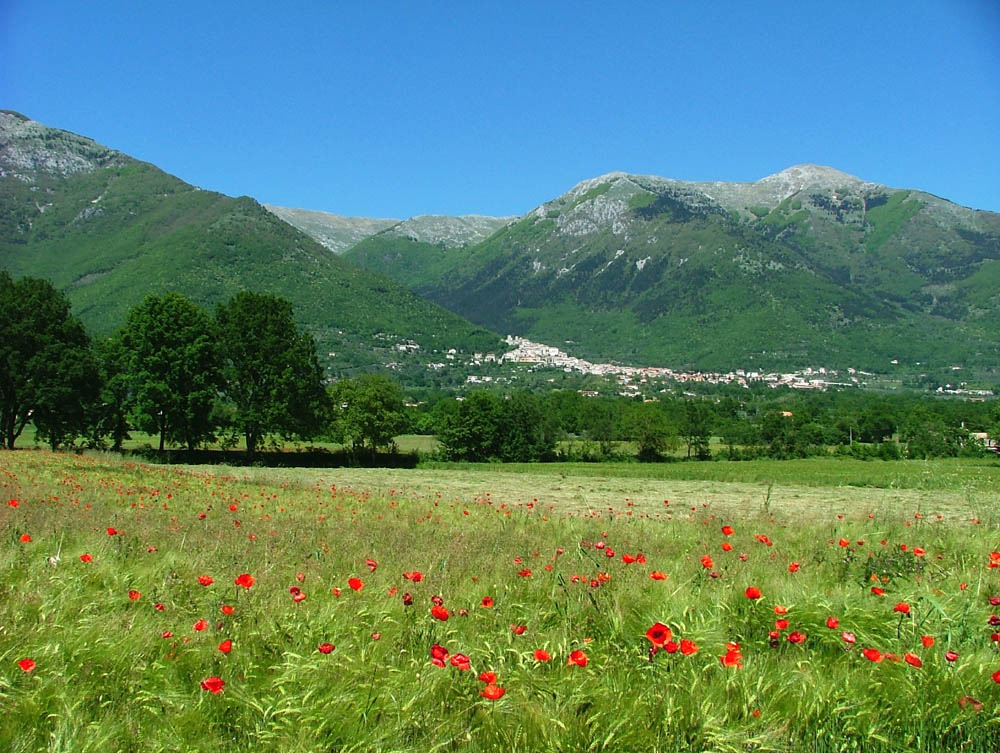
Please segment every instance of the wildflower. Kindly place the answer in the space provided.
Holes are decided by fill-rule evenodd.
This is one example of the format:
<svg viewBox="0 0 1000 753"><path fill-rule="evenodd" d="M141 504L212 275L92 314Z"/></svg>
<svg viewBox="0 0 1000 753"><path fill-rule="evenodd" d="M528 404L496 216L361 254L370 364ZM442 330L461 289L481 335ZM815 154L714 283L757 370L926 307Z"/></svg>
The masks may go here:
<svg viewBox="0 0 1000 753"><path fill-rule="evenodd" d="M837 617L833 616L829 616L826 620L826 626L830 629L836 629L839 625L839 621Z"/></svg>
<svg viewBox="0 0 1000 753"><path fill-rule="evenodd" d="M910 606L905 602L899 602L894 606L893 611L905 615L910 615Z"/></svg>
<svg viewBox="0 0 1000 753"><path fill-rule="evenodd" d="M667 579L667 575L661 571L652 571L650 574L650 578L654 580L658 580L659 581Z"/></svg>
<svg viewBox="0 0 1000 753"><path fill-rule="evenodd" d="M369 558L366 558L365 563L368 568L369 568L370 572L374 573L378 566L377 562L373 559Z"/></svg>
<svg viewBox="0 0 1000 753"><path fill-rule="evenodd" d="M466 671L471 669L470 658L466 655L461 653L457 653L451 656L451 664L461 670Z"/></svg>
<svg viewBox="0 0 1000 753"><path fill-rule="evenodd" d="M798 631L794 631L787 636L788 642L793 643L803 643L806 639L806 635Z"/></svg>
<svg viewBox="0 0 1000 753"><path fill-rule="evenodd" d="M445 667L445 663L450 655L447 649L438 644L434 644L430 649L431 660L433 664L441 668Z"/></svg>
<svg viewBox="0 0 1000 753"><path fill-rule="evenodd" d="M450 615L447 609L442 606L438 605L434 605L431 609L430 614L436 619L443 621L447 621Z"/></svg>
<svg viewBox="0 0 1000 753"><path fill-rule="evenodd" d="M884 657L883 653L876 649L866 648L862 652L865 657L870 661L874 663L878 663L883 661Z"/></svg>
<svg viewBox="0 0 1000 753"><path fill-rule="evenodd" d="M729 536L733 535L734 531L732 527L728 525L724 525L721 529L722 534L728 537Z"/></svg>
<svg viewBox="0 0 1000 753"><path fill-rule="evenodd" d="M923 635L921 638L921 643L925 648L929 648L934 645L935 641L934 637L927 635Z"/></svg>
<svg viewBox="0 0 1000 753"><path fill-rule="evenodd" d="M789 564L788 569L789 573L794 573L799 571L801 566L799 562L794 561Z"/></svg>
<svg viewBox="0 0 1000 753"><path fill-rule="evenodd" d="M581 650L574 650L569 656L567 660L567 665L574 664L580 667L585 667L588 662L588 658L585 652Z"/></svg>
<svg viewBox="0 0 1000 753"><path fill-rule="evenodd" d="M128 591L128 598L132 601L136 601L141 598L141 594L138 590L132 589Z"/></svg>
<svg viewBox="0 0 1000 753"><path fill-rule="evenodd" d="M746 589L745 594L748 599L755 600L759 599L763 596L759 588L751 586Z"/></svg>
<svg viewBox="0 0 1000 753"><path fill-rule="evenodd" d="M90 563L93 561L93 557L89 553L85 553L80 555L80 560L85 563Z"/></svg>
<svg viewBox="0 0 1000 753"><path fill-rule="evenodd" d="M216 676L212 676L207 678L201 682L201 687L205 690L207 690L213 694L217 694L223 691L225 683L222 679Z"/></svg>
<svg viewBox="0 0 1000 753"><path fill-rule="evenodd" d="M724 552L728 552L732 551L733 547L728 541L723 541L720 546L720 547Z"/></svg>
<svg viewBox="0 0 1000 753"><path fill-rule="evenodd" d="M253 576L247 573L245 573L240 575L235 579L234 583L239 586L248 589L254 585L255 580Z"/></svg>
<svg viewBox="0 0 1000 753"><path fill-rule="evenodd" d="M29 543L33 540L29 534L25 533L20 536L20 541L23 543Z"/></svg>
<svg viewBox="0 0 1000 753"><path fill-rule="evenodd" d="M953 662L957 660L958 656L957 652L952 650L948 650L945 654L945 659L949 662Z"/></svg>
<svg viewBox="0 0 1000 753"><path fill-rule="evenodd" d="M920 658L916 655L912 653L908 652L904 654L904 661L908 664L916 668L922 667L922 662Z"/></svg>
<svg viewBox="0 0 1000 753"><path fill-rule="evenodd" d="M547 662L551 660L551 656L549 652L543 649L536 649L533 654L535 661L543 662Z"/></svg>
<svg viewBox="0 0 1000 753"><path fill-rule="evenodd" d="M481 696L489 700L499 700L506 693L505 689L494 684L488 684L480 693Z"/></svg>
<svg viewBox="0 0 1000 753"><path fill-rule="evenodd" d="M680 651L682 655L689 656L697 652L699 648L697 644L687 639L682 639L679 646ZM669 653L674 653L669 650L669 645L665 647Z"/></svg>
<svg viewBox="0 0 1000 753"><path fill-rule="evenodd" d="M18 665L23 672L29 673L36 667L36 663L33 659L29 658L24 658L18 661Z"/></svg>
<svg viewBox="0 0 1000 753"><path fill-rule="evenodd" d="M850 632L842 632L842 639L845 643L852 644L856 644L856 638L854 634Z"/></svg>
<svg viewBox="0 0 1000 753"><path fill-rule="evenodd" d="M742 655L739 646L734 643L727 643L727 653L719 659L724 667L731 667L742 668Z"/></svg>
<svg viewBox="0 0 1000 753"><path fill-rule="evenodd" d="M318 646L317 650L321 653L325 654L329 654L333 651L335 647L332 643L324 642Z"/></svg>
<svg viewBox="0 0 1000 753"><path fill-rule="evenodd" d="M354 577L348 579L348 584L351 589L357 592L359 592L363 589L364 585L361 579Z"/></svg>
<svg viewBox="0 0 1000 753"><path fill-rule="evenodd" d="M492 608L494 605L494 601L492 597L488 596L484 596L481 601L482 608Z"/></svg>
<svg viewBox="0 0 1000 753"><path fill-rule="evenodd" d="M672 632L669 627L659 622L657 622L646 631L645 636L654 646L661 647L672 638Z"/></svg>
<svg viewBox="0 0 1000 753"><path fill-rule="evenodd" d="M225 604L221 606L221 610L224 615L229 616L233 614L235 610L231 605Z"/></svg>
<svg viewBox="0 0 1000 753"><path fill-rule="evenodd" d="M204 586L208 586L213 584L214 582L213 578L207 575L200 575L197 579L200 585Z"/></svg>
<svg viewBox="0 0 1000 753"><path fill-rule="evenodd" d="M512 632L516 635L523 635L526 630L526 625L511 625L510 628Z"/></svg>
<svg viewBox="0 0 1000 753"><path fill-rule="evenodd" d="M478 680L486 684L492 684L496 682L497 676L494 672L488 671L484 671L479 675Z"/></svg>
<svg viewBox="0 0 1000 753"><path fill-rule="evenodd" d="M706 554L701 557L701 563L703 567L708 570L712 570L714 567L714 563L712 559L709 555Z"/></svg>
<svg viewBox="0 0 1000 753"><path fill-rule="evenodd" d="M518 576L525 578L531 577L532 573L532 570L528 568L525 568L518 571Z"/></svg>
<svg viewBox="0 0 1000 753"><path fill-rule="evenodd" d="M227 639L219 644L218 649L221 653L228 654L232 651L232 640Z"/></svg>
<svg viewBox="0 0 1000 753"><path fill-rule="evenodd" d="M196 632L200 632L205 630L208 625L207 621L203 619L200 619L194 623L193 628Z"/></svg>

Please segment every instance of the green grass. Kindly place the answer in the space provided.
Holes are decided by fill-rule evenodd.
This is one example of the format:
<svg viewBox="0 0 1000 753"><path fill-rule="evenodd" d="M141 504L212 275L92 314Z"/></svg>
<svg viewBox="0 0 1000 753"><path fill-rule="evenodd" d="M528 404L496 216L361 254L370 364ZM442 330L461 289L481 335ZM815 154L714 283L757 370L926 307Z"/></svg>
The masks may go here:
<svg viewBox="0 0 1000 753"><path fill-rule="evenodd" d="M0 455L0 680L2 750L461 751L996 751L999 654L988 623L1000 571L986 567L1000 531L996 518L969 521L984 500L991 506L997 489L973 493L957 472L940 491L617 478L448 470L287 470L148 467L105 456L16 451ZM659 620L699 647L692 656L661 652L650 660L646 629ZM434 643L469 656L472 671L433 666L428 652ZM862 647L921 657L921 669L890 658L876 664L861 656ZM495 702L480 696L479 672L494 671L505 695ZM742 668L722 666L727 640L741 644ZM788 624L770 647L776 605L787 607ZM440 595L451 616L442 622L429 615L432 595ZM219 695L200 689L209 676L226 682ZM566 665L574 649L588 654L587 666ZM249 591L233 584L241 572L256 578ZM620 555L641 553L647 562L627 564ZM892 611L899 601L911 605L909 618ZM427 576L419 583L400 577L416 569ZM745 597L748 585L763 591L759 602ZM536 648L550 652L552 662L535 661ZM793 630L806 634L801 645L786 640ZM17 666L26 657L37 663L30 673ZM353 576L364 580L360 593L347 586ZM300 604L291 599L292 586L307 594ZM874 574L886 596L870 593ZM853 647L841 638L846 629L858 637ZM329 655L316 650L325 641L337 646ZM234 641L230 654L217 649L226 638ZM714 579L700 559L711 555Z"/></svg>

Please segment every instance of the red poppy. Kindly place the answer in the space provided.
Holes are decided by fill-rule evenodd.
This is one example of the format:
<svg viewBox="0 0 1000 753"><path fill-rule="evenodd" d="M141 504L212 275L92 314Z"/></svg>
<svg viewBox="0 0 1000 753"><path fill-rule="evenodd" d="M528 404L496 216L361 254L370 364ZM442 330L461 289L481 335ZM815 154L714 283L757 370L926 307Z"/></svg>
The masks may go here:
<svg viewBox="0 0 1000 753"><path fill-rule="evenodd" d="M484 596L481 601L482 607L487 608L492 608L494 605L494 600L489 596Z"/></svg>
<svg viewBox="0 0 1000 753"><path fill-rule="evenodd" d="M207 575L200 575L197 579L200 585L204 586L208 586L214 583L213 578Z"/></svg>
<svg viewBox="0 0 1000 753"><path fill-rule="evenodd" d="M235 610L233 606L225 604L221 606L221 610L223 614L228 616L233 614Z"/></svg>
<svg viewBox="0 0 1000 753"><path fill-rule="evenodd" d="M29 658L24 658L18 661L18 665L23 672L29 673L36 667L36 663L33 659Z"/></svg>
<svg viewBox="0 0 1000 753"><path fill-rule="evenodd" d="M838 542L840 547L844 547L845 548L849 546L850 546L850 542L848 539L842 538Z"/></svg>
<svg viewBox="0 0 1000 753"><path fill-rule="evenodd" d="M847 643L852 644L856 643L856 638L854 634L850 632L842 632L842 640Z"/></svg>
<svg viewBox="0 0 1000 753"><path fill-rule="evenodd" d="M438 644L434 644L430 649L430 654L432 659L432 663L440 667L445 667L445 663L450 655L447 649Z"/></svg>
<svg viewBox="0 0 1000 753"><path fill-rule="evenodd" d="M701 557L701 563L704 568L710 570L714 568L714 563L711 557L707 553Z"/></svg>
<svg viewBox="0 0 1000 753"><path fill-rule="evenodd" d="M657 622L646 631L645 636L654 646L661 647L672 638L672 632L669 627L659 622Z"/></svg>
<svg viewBox="0 0 1000 753"><path fill-rule="evenodd" d="M498 700L505 695L505 689L496 685L491 683L491 684L486 685L480 693L481 696L489 700Z"/></svg>
<svg viewBox="0 0 1000 753"><path fill-rule="evenodd" d="M401 598L404 605L407 606L411 606L413 603L413 598L411 594L407 592L403 594Z"/></svg>
<svg viewBox="0 0 1000 753"><path fill-rule="evenodd" d="M837 617L833 616L829 616L826 620L826 626L830 629L836 629L839 625L839 621Z"/></svg>
<svg viewBox="0 0 1000 753"><path fill-rule="evenodd" d="M789 573L794 573L799 571L801 566L799 562L795 561L789 564L788 569Z"/></svg>
<svg viewBox="0 0 1000 753"><path fill-rule="evenodd" d="M378 566L378 563L374 559L370 558L366 558L365 563L368 568L369 568L370 572L374 573Z"/></svg>
<svg viewBox="0 0 1000 753"><path fill-rule="evenodd" d="M664 644L663 649L669 654L673 654L677 652L679 648L679 646L677 642L671 640Z"/></svg>
<svg viewBox="0 0 1000 753"><path fill-rule="evenodd" d="M588 662L588 658L585 652L581 650L574 650L569 656L567 660L567 665L574 664L580 667L585 667Z"/></svg>
<svg viewBox="0 0 1000 753"><path fill-rule="evenodd" d="M721 527L721 532L726 536L730 536L734 534L734 530L730 525L725 525Z"/></svg>
<svg viewBox="0 0 1000 753"><path fill-rule="evenodd" d="M784 631L788 626L790 622L786 619L782 619L775 620L775 628L779 631Z"/></svg>
<svg viewBox="0 0 1000 753"><path fill-rule="evenodd" d="M683 638L680 643L680 651L683 655L688 656L692 655L698 651L699 649L698 645L692 641ZM669 654L669 645L667 648Z"/></svg>
<svg viewBox="0 0 1000 753"><path fill-rule="evenodd" d="M992 677L992 678L994 682L1000 684L1000 670L998 670L990 676Z"/></svg>
<svg viewBox="0 0 1000 753"><path fill-rule="evenodd" d="M720 657L720 660L723 666L730 667L742 668L743 665L741 652L739 648L729 648L724 656Z"/></svg>
<svg viewBox="0 0 1000 753"><path fill-rule="evenodd" d="M431 609L430 612L433 617L439 620L444 621L448 620L449 616L450 616L448 611L445 607L434 604Z"/></svg>
<svg viewBox="0 0 1000 753"><path fill-rule="evenodd" d="M13 508L17 508L19 505L19 501L16 499L10 499L8 503L9 507Z"/></svg>
<svg viewBox="0 0 1000 753"><path fill-rule="evenodd" d="M906 615L910 615L910 606L905 602L899 602L894 606L893 611Z"/></svg>
<svg viewBox="0 0 1000 753"><path fill-rule="evenodd" d="M165 611L165 605L161 603L158 602L154 604L154 609L157 611L161 611L159 612Z"/></svg>
<svg viewBox="0 0 1000 753"><path fill-rule="evenodd" d="M203 619L199 619L193 626L193 629L198 632L204 631L208 625L207 621Z"/></svg>
<svg viewBox="0 0 1000 753"><path fill-rule="evenodd" d="M635 563L637 559L634 555L623 553L621 558L624 564L631 564Z"/></svg>
<svg viewBox="0 0 1000 753"><path fill-rule="evenodd" d="M106 531L108 536L113 536L117 534L119 532L113 527L107 527Z"/></svg>
<svg viewBox="0 0 1000 753"><path fill-rule="evenodd" d="M945 657L948 662L953 662L957 660L958 656L957 652L953 651L954 650L950 650L945 653Z"/></svg>
<svg viewBox="0 0 1000 753"><path fill-rule="evenodd" d="M535 660L541 662L547 662L551 660L551 656L549 652L543 649L536 649L533 655Z"/></svg>
<svg viewBox="0 0 1000 753"><path fill-rule="evenodd" d="M85 563L89 563L93 560L92 556L89 553L85 553L80 555L80 560Z"/></svg>
<svg viewBox="0 0 1000 753"><path fill-rule="evenodd" d="M786 615L788 610L785 606L781 605L777 605L772 609L776 615Z"/></svg>
<svg viewBox="0 0 1000 753"><path fill-rule="evenodd" d="M916 668L922 667L922 662L920 658L916 655L908 652L904 654L904 661L912 666Z"/></svg>
<svg viewBox="0 0 1000 753"><path fill-rule="evenodd" d="M235 579L234 584L248 589L254 585L255 580L253 576L247 573L245 573L240 575Z"/></svg>
<svg viewBox="0 0 1000 753"><path fill-rule="evenodd" d="M362 580L356 577L351 577L353 578L348 579L348 584L351 589L357 592L361 592L364 586Z"/></svg>
<svg viewBox="0 0 1000 753"><path fill-rule="evenodd" d="M528 568L525 568L518 571L518 575L525 578L531 577L532 574L532 570Z"/></svg>
<svg viewBox="0 0 1000 753"><path fill-rule="evenodd" d="M320 644L317 649L320 653L327 654L331 653L335 647L332 643L326 642Z"/></svg>
<svg viewBox="0 0 1000 753"><path fill-rule="evenodd" d="M205 690L207 690L213 694L217 694L223 691L225 683L221 678L214 676L207 678L201 682L201 687Z"/></svg>
<svg viewBox="0 0 1000 753"><path fill-rule="evenodd" d="M870 590L872 594L879 596L883 596L885 593L884 589L877 586L873 586Z"/></svg>
<svg viewBox="0 0 1000 753"><path fill-rule="evenodd" d="M759 599L763 596L759 588L751 586L746 589L745 594L748 599L755 600Z"/></svg>
<svg viewBox="0 0 1000 753"><path fill-rule="evenodd" d="M436 606L443 606L444 602L443 598L439 595L433 595L430 599L431 603Z"/></svg>
<svg viewBox="0 0 1000 753"><path fill-rule="evenodd" d="M882 652L876 649L866 648L862 652L865 657L870 661L876 663L880 662L885 658Z"/></svg>
<svg viewBox="0 0 1000 753"><path fill-rule="evenodd" d="M461 653L457 653L451 656L450 663L454 666L461 670L466 671L471 670L470 658L466 655Z"/></svg>
<svg viewBox="0 0 1000 753"><path fill-rule="evenodd" d="M30 535L26 533L20 536L20 541L23 543L30 543L32 540Z"/></svg>
<svg viewBox="0 0 1000 753"><path fill-rule="evenodd" d="M303 601L307 598L306 593L300 590L296 590L298 591L293 595L293 600L295 603L299 603Z"/></svg>
<svg viewBox="0 0 1000 753"><path fill-rule="evenodd" d="M420 582L424 579L423 573L419 571L413 571L411 572L404 572L402 575L403 578L415 583Z"/></svg>
<svg viewBox="0 0 1000 753"><path fill-rule="evenodd" d="M794 631L787 636L787 641L791 643L803 643L806 639L806 635L798 631Z"/></svg>
<svg viewBox="0 0 1000 753"><path fill-rule="evenodd" d="M733 547L728 541L723 541L721 544L721 548L724 552L728 552L732 551Z"/></svg>
<svg viewBox="0 0 1000 753"><path fill-rule="evenodd" d="M221 653L227 654L231 652L232 648L232 640L226 638L223 642L219 644L218 649Z"/></svg>
<svg viewBox="0 0 1000 753"><path fill-rule="evenodd" d="M128 598L132 601L138 601L141 597L141 593L134 589L128 590Z"/></svg>
<svg viewBox="0 0 1000 753"><path fill-rule="evenodd" d="M168 630L169 631L163 631L161 634L161 638L166 639L172 638L173 637L173 633L172 632Z"/></svg>
<svg viewBox="0 0 1000 753"><path fill-rule="evenodd" d="M653 571L649 574L651 579L661 581L667 579L667 575L661 571Z"/></svg>

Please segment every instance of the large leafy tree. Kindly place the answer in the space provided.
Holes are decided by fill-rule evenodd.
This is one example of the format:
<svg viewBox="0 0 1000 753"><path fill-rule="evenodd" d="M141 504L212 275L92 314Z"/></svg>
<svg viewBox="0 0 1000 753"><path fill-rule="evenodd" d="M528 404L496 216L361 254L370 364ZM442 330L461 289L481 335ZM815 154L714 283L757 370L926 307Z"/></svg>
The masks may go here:
<svg viewBox="0 0 1000 753"><path fill-rule="evenodd" d="M135 424L142 430L159 434L161 453L167 440L182 443L190 450L210 437L214 429L212 409L221 385L220 363L214 324L208 313L178 293L170 292L162 295L151 295L129 312L121 343L125 353L132 390Z"/></svg>
<svg viewBox="0 0 1000 753"><path fill-rule="evenodd" d="M88 416L87 408L97 389L97 375L88 337L81 323L70 314L70 306L65 297L46 280L26 278L14 281L6 271L0 271L0 438L4 447L11 448L29 421L33 421L40 435L56 446L84 432Z"/></svg>
<svg viewBox="0 0 1000 753"><path fill-rule="evenodd" d="M309 438L321 429L326 415L326 395L313 337L296 329L291 302L268 294L241 292L216 309L216 321L223 363L226 395L235 408L234 425L245 437L248 455L253 458L262 439L272 434Z"/></svg>
<svg viewBox="0 0 1000 753"><path fill-rule="evenodd" d="M338 382L332 392L335 419L334 424L335 433L344 441L349 441L355 449L363 450L372 456L380 449L391 451L396 449L394 437L404 431L409 423L404 409L403 394L399 385L388 377L378 374L362 374L355 379Z"/></svg>

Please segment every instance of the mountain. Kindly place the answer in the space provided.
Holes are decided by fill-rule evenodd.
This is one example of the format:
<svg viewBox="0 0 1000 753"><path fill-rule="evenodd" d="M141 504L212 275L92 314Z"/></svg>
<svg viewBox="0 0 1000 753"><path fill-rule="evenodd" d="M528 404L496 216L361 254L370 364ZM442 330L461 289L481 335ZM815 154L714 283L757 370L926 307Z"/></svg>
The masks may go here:
<svg viewBox="0 0 1000 753"><path fill-rule="evenodd" d="M398 219L375 219L343 216L321 211L280 207L263 203L264 208L311 237L330 250L339 254L366 238L400 223Z"/></svg>
<svg viewBox="0 0 1000 753"><path fill-rule="evenodd" d="M472 246L435 246L383 232L359 242L343 258L394 277L420 294L485 327L567 347L573 354L593 359L714 369L824 365L884 370L892 359L918 368L956 363L996 371L1000 354L1000 214L965 208L921 191L890 188L826 167L800 164L752 183L690 182L616 172L585 181Z"/></svg>
<svg viewBox="0 0 1000 753"><path fill-rule="evenodd" d="M74 134L42 125L14 112L0 110L0 267L17 276L45 277L68 295L74 311L94 334L106 334L124 324L127 311L148 294L175 290L208 308L244 289L276 294L293 301L298 322L316 337L324 365L336 372L388 361L403 362L418 344L423 351L496 349L498 337L423 299L386 277L352 266L248 197L233 198L191 186L149 164Z"/></svg>

